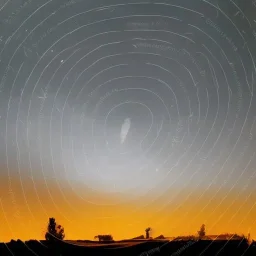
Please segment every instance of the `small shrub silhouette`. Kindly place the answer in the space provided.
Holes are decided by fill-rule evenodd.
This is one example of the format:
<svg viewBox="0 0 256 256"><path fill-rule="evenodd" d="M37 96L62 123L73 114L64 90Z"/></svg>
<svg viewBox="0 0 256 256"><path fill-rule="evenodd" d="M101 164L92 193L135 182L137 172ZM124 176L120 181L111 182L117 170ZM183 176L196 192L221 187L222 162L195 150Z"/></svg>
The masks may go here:
<svg viewBox="0 0 256 256"><path fill-rule="evenodd" d="M203 238L203 236L204 238L206 234L205 229L205 224L202 224L202 225L199 231L198 230L199 239Z"/></svg>
<svg viewBox="0 0 256 256"><path fill-rule="evenodd" d="M152 229L149 227L145 230L146 234L146 239L147 239L151 238L149 237L149 233Z"/></svg>
<svg viewBox="0 0 256 256"><path fill-rule="evenodd" d="M57 225L55 219L56 218L49 218L49 221L47 231L45 235L45 239L48 240L53 240L57 238L58 239L63 240L65 236L64 232L64 228L60 225Z"/></svg>

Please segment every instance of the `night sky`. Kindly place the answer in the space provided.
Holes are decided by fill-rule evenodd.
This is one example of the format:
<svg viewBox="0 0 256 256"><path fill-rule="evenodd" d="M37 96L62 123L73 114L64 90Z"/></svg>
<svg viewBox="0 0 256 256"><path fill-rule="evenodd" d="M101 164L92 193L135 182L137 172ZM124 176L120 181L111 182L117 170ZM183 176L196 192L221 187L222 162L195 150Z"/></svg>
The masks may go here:
<svg viewBox="0 0 256 256"><path fill-rule="evenodd" d="M195 234L202 223L206 224L206 232L210 234L227 233L251 234L256 239L256 155L256 103L254 94L256 79L256 2L249 0L173 0L169 1L85 0L60 1L0 0L0 218L1 222L0 241L8 241L12 239L43 239L48 218L53 217L64 226L67 239L93 239L94 235L102 233L111 233L115 239L134 237L143 234L146 227L151 225L154 237L161 234L168 236Z"/></svg>

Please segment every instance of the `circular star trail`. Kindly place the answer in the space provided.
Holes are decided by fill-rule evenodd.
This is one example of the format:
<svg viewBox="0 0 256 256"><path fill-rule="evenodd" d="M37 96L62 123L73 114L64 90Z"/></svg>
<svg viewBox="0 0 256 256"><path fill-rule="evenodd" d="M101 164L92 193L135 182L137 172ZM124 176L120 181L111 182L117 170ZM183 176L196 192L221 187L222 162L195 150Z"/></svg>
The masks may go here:
<svg viewBox="0 0 256 256"><path fill-rule="evenodd" d="M253 189L255 148L255 57L256 23L254 15L256 7L253 2L205 0L191 1L186 0L129 2L123 0L89 1L74 0L69 1L8 1L0 5L0 42L1 158L6 163L10 178L14 169L18 170L18 175L33 178L43 177L45 181L55 179L60 183L65 180L78 196L87 200L77 187L85 187L97 193L128 195L132 198L148 195L153 199L140 207L145 207L159 198L170 188L176 190L157 212L169 205L182 190L192 191L185 196L184 204L190 200L191 193L199 189L202 196L213 188L217 192L225 187L227 195L235 188L252 193ZM180 204L174 207L173 212L179 208ZM92 204L101 204L95 199ZM160 218L159 223L166 219Z"/></svg>

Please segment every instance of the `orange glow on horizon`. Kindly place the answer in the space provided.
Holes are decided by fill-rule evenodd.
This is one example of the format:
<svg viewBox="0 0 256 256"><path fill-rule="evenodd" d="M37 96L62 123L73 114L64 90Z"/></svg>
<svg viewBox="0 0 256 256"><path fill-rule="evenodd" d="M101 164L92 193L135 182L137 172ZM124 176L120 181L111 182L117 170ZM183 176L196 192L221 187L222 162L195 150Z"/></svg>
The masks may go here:
<svg viewBox="0 0 256 256"><path fill-rule="evenodd" d="M176 191L170 191L157 200L157 198L152 202L154 195L148 195L143 198L133 198L129 200L119 196L98 195L89 191L81 191L81 195L86 195L86 199L90 198L91 203L78 198L68 185L62 185L60 190L55 182L47 182L48 189L44 182L36 180L28 179L22 183L26 199L24 199L19 179L12 179L11 182L13 190L9 190L7 182L1 182L1 194L8 195L1 198L1 210L0 217L3 222L2 228L0 231L0 240L6 242L12 239L18 239L25 240L34 239L43 240L49 217L55 217L57 222L65 228L66 240L93 240L95 235L100 234L108 233L112 234L115 240L131 238L141 235L145 235L145 228L149 226L152 227L151 237L155 237L162 234L167 237L182 235L195 235L202 223L206 224L206 234L212 235L224 233L234 233L247 235L249 232L253 239L256 235L255 231L256 226L254 217L255 215L255 210L249 211L256 198L252 196L246 203L243 196L238 197L240 191L235 191L224 199L223 195L228 193L223 191L214 198L212 198L216 191L207 192L199 201L200 191L195 192L186 201L189 191L183 191L175 198L171 198L172 192L174 195ZM170 204L163 207L163 205L171 200ZM37 192L35 194L34 183ZM242 208L237 213L240 206Z"/></svg>

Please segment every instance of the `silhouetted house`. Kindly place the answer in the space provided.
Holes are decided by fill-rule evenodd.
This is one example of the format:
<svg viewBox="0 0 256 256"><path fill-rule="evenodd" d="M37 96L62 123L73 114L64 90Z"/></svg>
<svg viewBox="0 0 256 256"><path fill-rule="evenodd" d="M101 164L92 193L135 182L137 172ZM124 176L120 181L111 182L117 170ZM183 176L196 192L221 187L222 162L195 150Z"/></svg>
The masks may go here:
<svg viewBox="0 0 256 256"><path fill-rule="evenodd" d="M100 242L101 241L113 241L113 239L112 235L98 235L94 237L94 239L98 238Z"/></svg>

